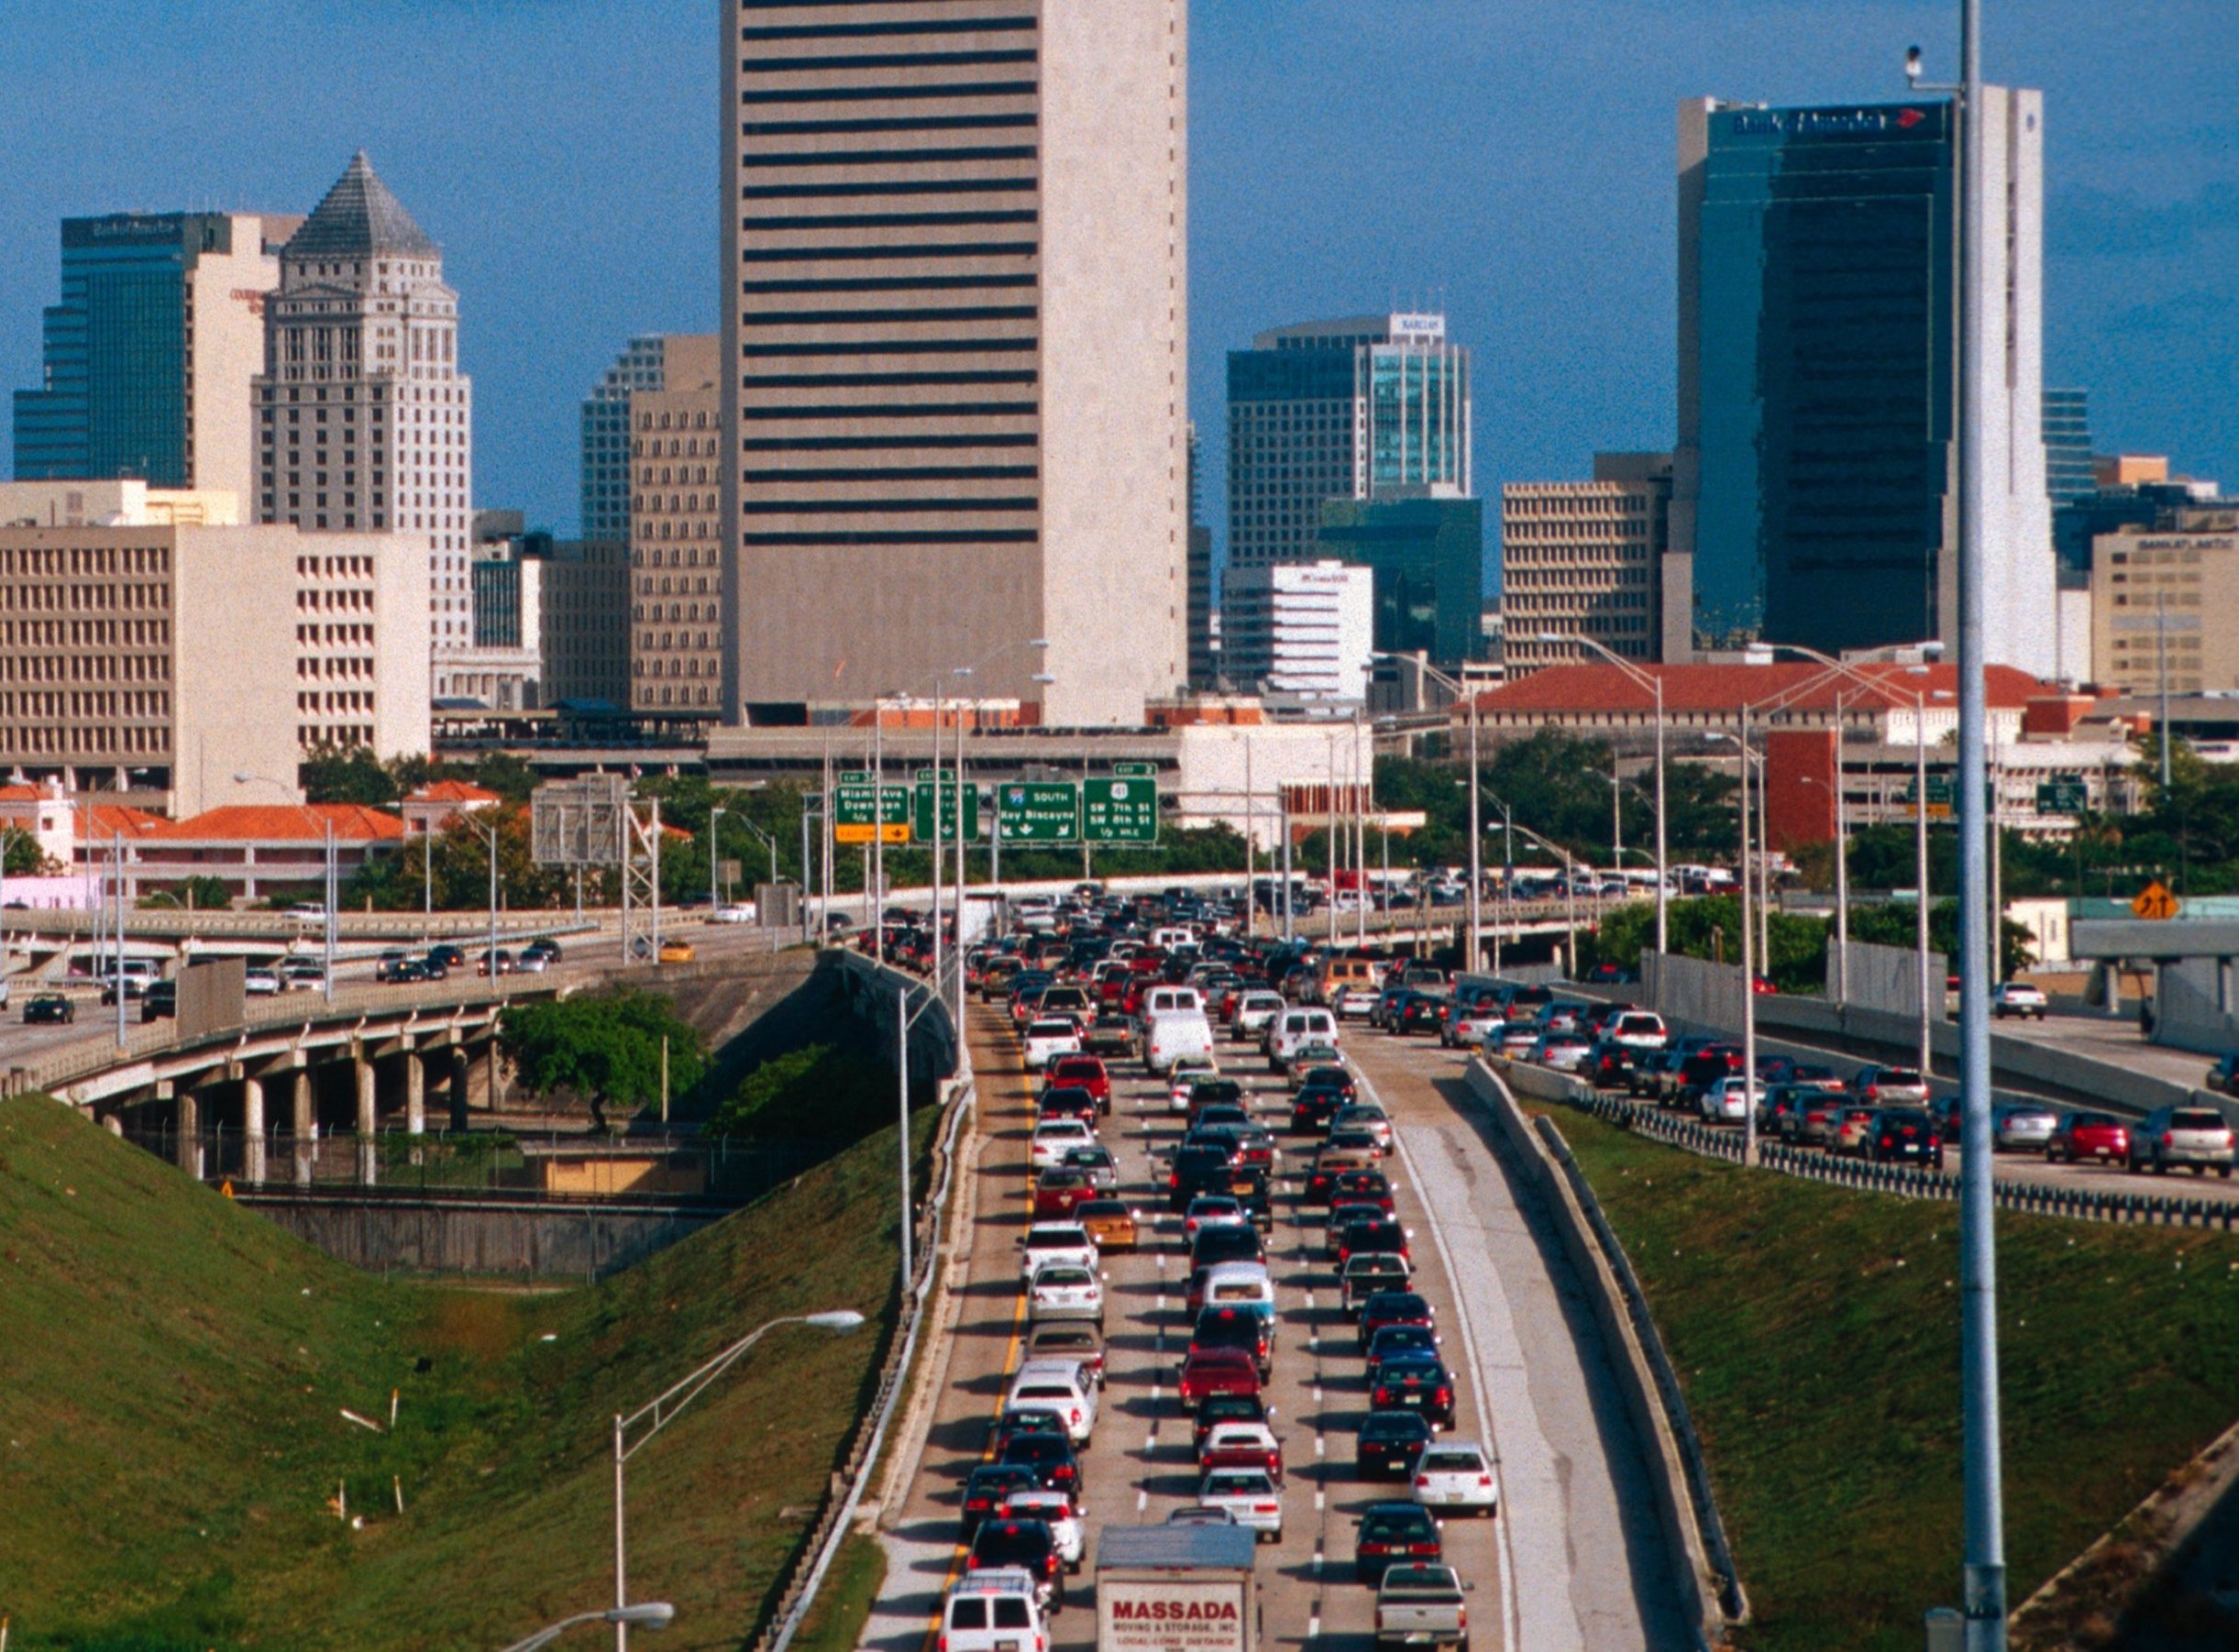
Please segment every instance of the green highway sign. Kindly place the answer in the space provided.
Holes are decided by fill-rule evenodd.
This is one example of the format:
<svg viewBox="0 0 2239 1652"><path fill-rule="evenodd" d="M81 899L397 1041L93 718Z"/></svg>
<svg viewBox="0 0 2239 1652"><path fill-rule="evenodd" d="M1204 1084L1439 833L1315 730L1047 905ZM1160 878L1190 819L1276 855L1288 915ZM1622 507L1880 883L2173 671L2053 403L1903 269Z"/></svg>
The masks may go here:
<svg viewBox="0 0 2239 1652"><path fill-rule="evenodd" d="M1153 778L1156 774L1156 765L1148 762L1130 761L1126 762L1116 762L1111 765L1112 773L1118 776Z"/></svg>
<svg viewBox="0 0 2239 1652"><path fill-rule="evenodd" d="M1108 778L1092 778L1082 782L1082 832L1091 843L1150 843L1157 841L1158 793L1154 779L1118 775Z"/></svg>
<svg viewBox="0 0 2239 1652"><path fill-rule="evenodd" d="M910 798L907 789L892 784L884 788L883 798L877 786L866 780L859 784L836 785L832 795L834 841L842 844L866 844L877 837L889 843L907 843ZM883 820L883 831L874 830Z"/></svg>
<svg viewBox="0 0 2239 1652"><path fill-rule="evenodd" d="M872 772L868 770L844 770L839 773L837 778L839 785L847 786L852 785L868 787L875 783Z"/></svg>
<svg viewBox="0 0 2239 1652"><path fill-rule="evenodd" d="M934 785L929 770L912 789L910 820L910 838L916 843L932 843L934 837ZM943 775L940 787L940 842L952 844L957 842L958 786L954 775ZM965 787L963 792L965 841L976 841L980 835L979 795L976 787Z"/></svg>
<svg viewBox="0 0 2239 1652"><path fill-rule="evenodd" d="M2088 789L2081 775L2057 775L2035 787L2036 807L2040 813L2075 815L2084 812L2088 806Z"/></svg>
<svg viewBox="0 0 2239 1652"><path fill-rule="evenodd" d="M997 787L997 822L1000 842L1027 843L1072 843L1079 842L1081 802L1079 784L1074 781L1007 783Z"/></svg>

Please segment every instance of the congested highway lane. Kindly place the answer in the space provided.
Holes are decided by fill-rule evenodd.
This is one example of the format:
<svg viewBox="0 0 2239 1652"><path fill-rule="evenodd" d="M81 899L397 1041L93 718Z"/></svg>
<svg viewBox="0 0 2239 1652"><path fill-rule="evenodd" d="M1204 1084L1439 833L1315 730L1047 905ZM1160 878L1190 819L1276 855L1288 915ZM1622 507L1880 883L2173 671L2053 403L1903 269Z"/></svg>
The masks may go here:
<svg viewBox="0 0 2239 1652"><path fill-rule="evenodd" d="M971 1025L981 1109L970 1272L925 1452L889 1546L888 1578L864 1643L896 1652L921 1652L944 1586L961 1568L960 1486L983 1452L1023 1330L1015 1244L1026 1223L1031 1085L1019 1070L1015 1044L997 1012L975 1008ZM1353 1472L1353 1432L1368 1404L1352 1325L1337 1306L1333 1272L1319 1255L1320 1222L1296 1206L1293 1187L1278 1183L1269 1261L1279 1295L1280 1333L1268 1394L1286 1460L1283 1539L1260 1549L1264 1637L1272 1644L1332 1644L1363 1652L1373 1640L1373 1591L1352 1580L1353 1524L1368 1503L1406 1494L1405 1482L1362 1482ZM1198 1482L1188 1418L1175 1393L1175 1376L1188 1340L1179 1219L1164 1211L1162 1151L1179 1140L1179 1121L1137 1063L1115 1063L1114 1109L1103 1130L1120 1164L1120 1194L1154 1222L1143 1251L1107 1257L1108 1382L1095 1439L1085 1458L1090 1568L1072 1583L1055 1630L1058 1647L1090 1647L1096 1635L1091 1582L1096 1533L1105 1523L1153 1524L1195 1499ZM1515 1578L1505 1513L1495 1519L1448 1518L1445 1556L1470 1583L1472 1647L1492 1652L1517 1644L1508 1628ZM1403 1169L1395 1172L1401 1218L1415 1230L1418 1288L1434 1302L1460 1391L1460 1438L1491 1434L1480 1382L1464 1352L1463 1316L1425 1210ZM1251 1087L1253 1109L1277 1131L1287 1118L1284 1087L1254 1051L1224 1043L1222 1066ZM1280 1137L1295 1174L1305 1140Z"/></svg>

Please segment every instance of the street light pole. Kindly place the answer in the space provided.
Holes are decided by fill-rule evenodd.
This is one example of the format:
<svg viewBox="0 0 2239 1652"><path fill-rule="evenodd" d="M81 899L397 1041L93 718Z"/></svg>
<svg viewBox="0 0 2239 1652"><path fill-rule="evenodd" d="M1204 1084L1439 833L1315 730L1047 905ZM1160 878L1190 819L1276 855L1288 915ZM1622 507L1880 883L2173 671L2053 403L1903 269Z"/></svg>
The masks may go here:
<svg viewBox="0 0 2239 1652"><path fill-rule="evenodd" d="M710 810L708 852L709 866L710 920L713 920L720 905L718 894L718 867L720 856L719 820L727 810L720 806L711 806Z"/></svg>
<svg viewBox="0 0 2239 1652"><path fill-rule="evenodd" d="M1656 949L1660 954L1668 950L1668 905L1666 718L1663 677L1660 672L1650 672L1588 635L1546 633L1539 638L1542 643L1576 644L1590 649L1617 667L1630 681L1652 693L1654 705L1654 738L1657 887L1655 908Z"/></svg>

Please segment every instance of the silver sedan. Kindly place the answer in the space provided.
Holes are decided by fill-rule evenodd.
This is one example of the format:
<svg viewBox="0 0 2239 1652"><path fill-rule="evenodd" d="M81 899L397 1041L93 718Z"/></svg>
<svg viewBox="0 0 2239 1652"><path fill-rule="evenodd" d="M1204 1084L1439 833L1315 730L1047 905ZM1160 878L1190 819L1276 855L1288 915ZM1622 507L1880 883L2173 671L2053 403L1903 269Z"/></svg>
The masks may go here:
<svg viewBox="0 0 2239 1652"><path fill-rule="evenodd" d="M1998 1106L1992 1112L1993 1146L1996 1151L2043 1151L2057 1126L2058 1113L2053 1108L2025 1104L2010 1104Z"/></svg>

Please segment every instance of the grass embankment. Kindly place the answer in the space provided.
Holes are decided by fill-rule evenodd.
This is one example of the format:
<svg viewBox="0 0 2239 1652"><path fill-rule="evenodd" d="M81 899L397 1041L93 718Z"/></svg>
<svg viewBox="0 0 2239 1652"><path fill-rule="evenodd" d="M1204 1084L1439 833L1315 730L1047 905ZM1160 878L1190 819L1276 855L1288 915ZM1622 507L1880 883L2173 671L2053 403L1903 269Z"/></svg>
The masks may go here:
<svg viewBox="0 0 2239 1652"><path fill-rule="evenodd" d="M1736 1640L1754 1652L1918 1647L1922 1610L1958 1598L1962 1511L1957 1208L1858 1194L1697 1158L1561 1108L1554 1115L1632 1259L1686 1392L1756 1619ZM2211 1232L2107 1227L2001 1214L1998 1230L2006 1536L2012 1603L2023 1600L2239 1416L2239 1240Z"/></svg>
<svg viewBox="0 0 2239 1652"><path fill-rule="evenodd" d="M12 1618L10 1647L125 1652L247 1648L447 1648L499 1645L612 1597L610 1425L744 1330L778 1315L851 1305L875 1320L852 1337L788 1327L772 1335L633 1460L629 1469L631 1596L677 1603L668 1652L738 1646L754 1629L778 1572L806 1530L878 1359L895 1271L891 1132L868 1139L767 1199L599 1286L534 1294L381 1281L353 1272L42 1097L0 1102L0 1612ZM355 1528L327 1506L343 1485ZM381 1426L380 1434L344 1419L346 1407Z"/></svg>

